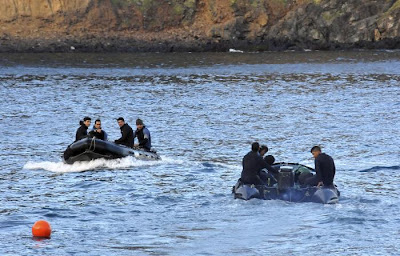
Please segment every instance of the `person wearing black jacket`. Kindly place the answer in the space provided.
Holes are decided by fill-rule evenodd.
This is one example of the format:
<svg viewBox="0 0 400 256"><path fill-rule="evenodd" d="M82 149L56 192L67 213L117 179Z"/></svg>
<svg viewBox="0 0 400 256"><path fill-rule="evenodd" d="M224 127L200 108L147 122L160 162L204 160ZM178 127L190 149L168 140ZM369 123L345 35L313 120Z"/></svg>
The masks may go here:
<svg viewBox="0 0 400 256"><path fill-rule="evenodd" d="M243 169L241 175L241 181L245 184L249 184L260 185L264 184L264 183L260 177L260 172L263 168L267 168L267 164L266 162L259 153L259 151L260 147L258 142L254 142L253 144L252 142L252 150L244 156L242 163L243 167Z"/></svg>
<svg viewBox="0 0 400 256"><path fill-rule="evenodd" d="M305 184L307 185L320 187L321 185L328 186L332 186L335 174L336 168L335 170L335 165L333 160L330 156L326 154L321 152L321 148L318 146L314 146L311 150L312 154L315 159L315 169L316 175L313 176L307 179L306 178Z"/></svg>
<svg viewBox="0 0 400 256"><path fill-rule="evenodd" d="M80 123L80 127L77 129L76 134L76 140L74 141L77 141L87 137L87 130L91 123L91 118L89 117L84 117L83 122L81 119Z"/></svg>
<svg viewBox="0 0 400 256"><path fill-rule="evenodd" d="M107 133L102 129L101 125L101 121L102 120L99 119L95 120L95 123L93 127L93 130L89 132L89 136L98 138L99 139L103 140L107 140Z"/></svg>
<svg viewBox="0 0 400 256"><path fill-rule="evenodd" d="M268 151L269 150L267 146L266 145L262 145L261 147L260 145L259 153L266 163L267 164L265 168L269 171L267 173L263 170L261 170L259 175L262 181L268 185L272 185L277 182L277 179L279 174L279 170L276 169L271 166L274 163L275 159L272 155L264 156Z"/></svg>
<svg viewBox="0 0 400 256"><path fill-rule="evenodd" d="M124 118L120 117L117 120L119 126L121 131L121 138L120 138L114 142L117 144L121 144L124 145L128 147L133 147L133 145L134 137L132 128L126 123L125 124Z"/></svg>

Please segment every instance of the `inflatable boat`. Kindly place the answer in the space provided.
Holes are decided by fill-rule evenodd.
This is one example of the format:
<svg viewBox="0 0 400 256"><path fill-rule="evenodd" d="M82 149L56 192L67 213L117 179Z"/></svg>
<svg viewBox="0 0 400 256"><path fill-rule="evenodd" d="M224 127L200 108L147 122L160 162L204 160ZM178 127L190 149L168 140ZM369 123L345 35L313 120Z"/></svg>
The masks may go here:
<svg viewBox="0 0 400 256"><path fill-rule="evenodd" d="M94 137L95 138L85 138L75 142L68 146L63 155L64 163L71 164L78 161L90 161L96 159L102 158L107 159L115 159L130 156L140 159L153 160L157 160L161 159L159 155L154 151L147 151L143 149L130 148L123 145L117 144L113 142L101 140Z"/></svg>
<svg viewBox="0 0 400 256"><path fill-rule="evenodd" d="M240 179L238 181L233 188L232 192L235 198L246 200L249 200L253 198L268 200L278 199L293 202L312 202L326 204L333 204L338 203L339 199L340 193L336 186L337 185L320 187L320 188L301 185L302 177L306 177L308 175L312 175L313 169L303 165L295 163L276 163L271 166L280 172L272 178L267 180L266 185L243 184Z"/></svg>

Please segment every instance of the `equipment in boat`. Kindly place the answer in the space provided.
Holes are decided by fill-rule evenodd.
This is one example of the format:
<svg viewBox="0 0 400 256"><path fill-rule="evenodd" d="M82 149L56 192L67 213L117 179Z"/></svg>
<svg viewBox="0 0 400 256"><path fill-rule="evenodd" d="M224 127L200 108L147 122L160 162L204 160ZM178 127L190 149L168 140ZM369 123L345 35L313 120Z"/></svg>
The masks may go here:
<svg viewBox="0 0 400 256"><path fill-rule="evenodd" d="M313 202L327 204L331 204L338 203L340 192L335 185L327 187L327 186L318 188L315 186L312 187L302 186L299 181L300 176L315 171L311 168L297 163L277 163L272 165L272 167L280 171L276 178L276 183L272 184L273 182L269 180L266 185L261 185L245 184L239 179L233 188L232 192L235 199L237 198L247 200L254 198L269 200L276 199L294 202Z"/></svg>
<svg viewBox="0 0 400 256"><path fill-rule="evenodd" d="M113 142L101 140L94 137L92 138L84 138L69 145L63 154L64 160L67 164L71 164L77 161L90 161L96 159L102 158L107 159L111 159L122 158L128 156L132 156L139 159L156 160L161 159L159 155L154 151L148 151L141 149L131 148L123 145L117 144Z"/></svg>

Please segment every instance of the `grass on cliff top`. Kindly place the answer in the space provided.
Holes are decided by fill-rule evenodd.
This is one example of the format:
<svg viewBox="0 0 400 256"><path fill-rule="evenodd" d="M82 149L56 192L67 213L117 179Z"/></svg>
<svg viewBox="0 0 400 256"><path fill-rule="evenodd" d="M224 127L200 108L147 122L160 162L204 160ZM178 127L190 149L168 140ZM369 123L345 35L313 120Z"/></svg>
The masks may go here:
<svg viewBox="0 0 400 256"><path fill-rule="evenodd" d="M240 6L249 5L254 8L259 8L260 6L264 6L264 3L267 2L274 2L285 6L288 4L288 0L230 0L231 7L232 6L236 5Z"/></svg>
<svg viewBox="0 0 400 256"><path fill-rule="evenodd" d="M156 6L158 5L157 1L153 0L111 0L112 5L122 8L134 5L135 6L143 12L145 12L151 8L151 7ZM171 6L173 11L177 14L181 14L183 13L185 9L192 9L196 7L196 0L169 0L168 2Z"/></svg>

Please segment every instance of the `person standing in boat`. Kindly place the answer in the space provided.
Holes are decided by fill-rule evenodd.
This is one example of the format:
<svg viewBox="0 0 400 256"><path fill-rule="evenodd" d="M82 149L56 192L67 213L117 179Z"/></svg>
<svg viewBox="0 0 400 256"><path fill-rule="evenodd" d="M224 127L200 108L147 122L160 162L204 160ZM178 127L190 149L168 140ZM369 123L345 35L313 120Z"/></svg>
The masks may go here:
<svg viewBox="0 0 400 256"><path fill-rule="evenodd" d="M309 178L305 180L305 185L321 187L319 186L332 186L335 174L335 170L336 172L334 161L331 156L328 155L324 153L322 153L321 148L318 146L314 146L311 150L312 155L315 159L315 170L316 174Z"/></svg>
<svg viewBox="0 0 400 256"><path fill-rule="evenodd" d="M134 138L137 137L139 143L136 145L134 145L140 148L143 148L148 151L150 151L151 147L151 137L150 132L145 126L142 120L141 119L137 119L136 122L136 126L137 128L134 134Z"/></svg>
<svg viewBox="0 0 400 256"><path fill-rule="evenodd" d="M241 181L245 184L263 185L264 183L260 176L260 173L263 168L267 168L267 164L262 157L259 152L260 146L258 142L253 142L252 145L251 151L245 155L242 161L243 169L241 175Z"/></svg>
<svg viewBox="0 0 400 256"><path fill-rule="evenodd" d="M83 120L80 121L80 127L77 129L76 134L76 140L74 141L77 141L87 137L88 136L87 131L87 130L91 123L91 118L89 117L84 117Z"/></svg>
<svg viewBox="0 0 400 256"><path fill-rule="evenodd" d="M133 147L133 142L134 138L133 135L133 131L131 127L126 123L125 124L124 118L120 117L117 120L119 126L121 131L121 138L120 138L116 140L115 141L116 144L120 144L124 145L128 147Z"/></svg>
<svg viewBox="0 0 400 256"><path fill-rule="evenodd" d="M89 132L89 134L91 137L95 137L102 140L107 140L108 136L106 132L102 129L101 125L101 121L102 120L98 119L94 121L96 122L95 123L93 127L93 130Z"/></svg>

